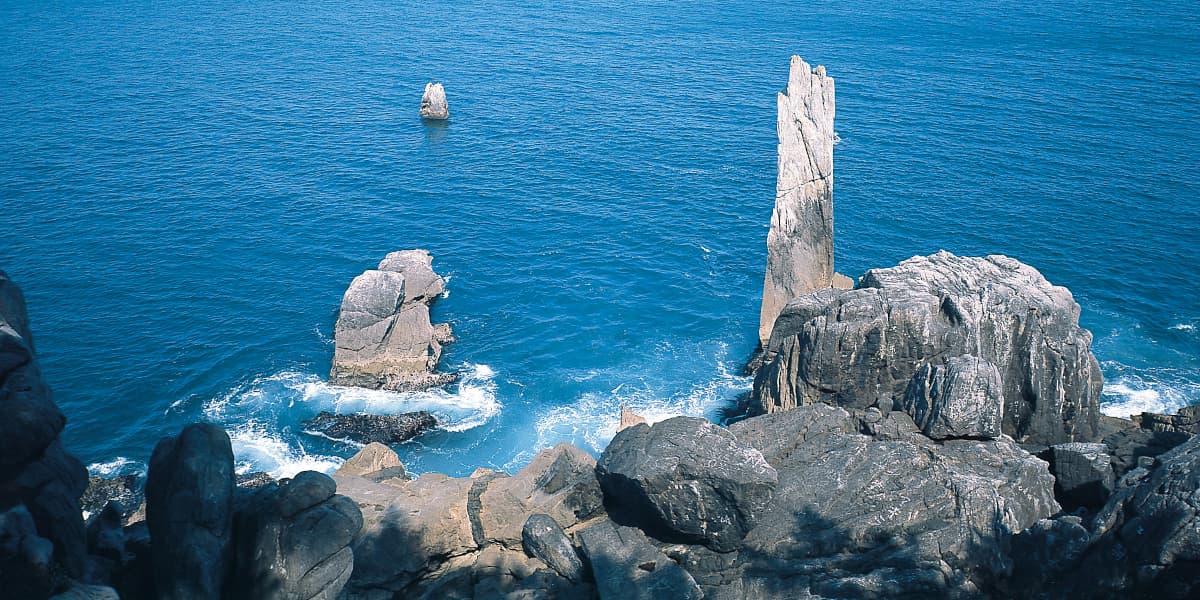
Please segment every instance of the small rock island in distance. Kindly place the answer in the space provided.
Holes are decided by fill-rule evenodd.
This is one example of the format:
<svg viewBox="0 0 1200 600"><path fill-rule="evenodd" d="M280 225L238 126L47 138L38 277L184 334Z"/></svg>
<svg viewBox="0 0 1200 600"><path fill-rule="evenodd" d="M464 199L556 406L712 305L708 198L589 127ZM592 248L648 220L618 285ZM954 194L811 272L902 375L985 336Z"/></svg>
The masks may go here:
<svg viewBox="0 0 1200 600"><path fill-rule="evenodd" d="M161 440L153 451L144 491L129 481L91 477L60 439L66 423L40 371L23 294L9 276L0 271L0 402L8 416L0 422L0 567L6 598L225 599L547 598L660 599L911 598L1197 598L1200 590L1200 409L1119 419L1099 413L1102 376L1073 296L1031 266L1001 254L966 258L943 251L868 270L853 280L833 270L834 80L825 68L792 57L786 90L777 96L777 190L769 229L757 351L747 366L754 388L726 424L682 416L651 423L620 405L620 429L598 458L565 442L541 452L515 474L481 467L468 477L410 473L391 447L438 425L431 415L320 414L305 425L319 434L366 444L333 474L306 471L286 479L235 475L230 437L218 426L197 422ZM442 346L453 339L449 326L431 323L430 307L446 287L424 250L395 251L348 283L337 318L330 383L371 389L416 390L452 384L456 374L437 370ZM441 84L428 85L420 116L444 119L449 114Z"/></svg>

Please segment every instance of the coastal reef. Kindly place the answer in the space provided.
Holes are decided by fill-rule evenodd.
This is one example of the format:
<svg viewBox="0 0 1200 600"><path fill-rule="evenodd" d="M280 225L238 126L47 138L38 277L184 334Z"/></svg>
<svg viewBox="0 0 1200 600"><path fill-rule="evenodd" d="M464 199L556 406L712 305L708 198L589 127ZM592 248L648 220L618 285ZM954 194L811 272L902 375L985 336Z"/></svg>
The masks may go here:
<svg viewBox="0 0 1200 600"><path fill-rule="evenodd" d="M330 476L308 470L290 478L235 474L230 439L220 427L199 422L158 443L145 482L145 506L134 509L137 481L91 479L58 441L65 422L40 375L21 292L0 272L0 404L9 414L0 437L0 596L22 598L362 599L573 598L623 599L962 598L1195 598L1200 596L1200 408L1124 420L1099 414L1101 375L1072 295L1029 266L1007 256L959 257L944 251L866 272L848 287L832 272L832 79L793 57L791 82L780 100L780 180L793 182L778 193L769 242L767 284L782 301L764 317L753 392L740 413L722 425L686 415L651 423L619 406L612 410L621 427L598 458L566 443L543 450L515 474L480 467L468 477L410 473L390 446L432 425L428 414L389 419L321 414L308 425L323 435L371 441ZM343 299L335 330L334 383L405 391L441 384L448 375L434 372L450 329L430 324L429 306L445 289L426 251L395 252L354 280ZM92 512L84 527L80 496Z"/></svg>

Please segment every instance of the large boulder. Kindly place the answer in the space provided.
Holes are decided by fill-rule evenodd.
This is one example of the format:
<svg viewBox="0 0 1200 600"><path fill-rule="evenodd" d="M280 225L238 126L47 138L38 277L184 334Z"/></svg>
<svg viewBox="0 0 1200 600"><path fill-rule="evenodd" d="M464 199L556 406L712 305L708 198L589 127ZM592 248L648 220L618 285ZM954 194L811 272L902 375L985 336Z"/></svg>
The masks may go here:
<svg viewBox="0 0 1200 600"><path fill-rule="evenodd" d="M368 444L353 456L345 461L336 471L337 475L365 477L371 478L377 474L386 472L389 476L407 479L407 473L403 464L396 452L386 445L378 442L373 442Z"/></svg>
<svg viewBox="0 0 1200 600"><path fill-rule="evenodd" d="M768 254L761 309L759 335L761 346L766 346L776 318L787 302L799 295L831 287L834 281L833 260L833 164L835 96L834 80L827 75L824 66L813 68L796 55L791 60L787 88L777 96L777 131L778 137L776 197L767 238Z"/></svg>
<svg viewBox="0 0 1200 600"><path fill-rule="evenodd" d="M233 571L226 595L230 598L296 600L335 600L353 571L354 559L350 544L362 526L362 515L355 502L344 496L335 494L336 487L332 479L321 473L305 471L292 478L257 488L240 502L235 516L236 553Z"/></svg>
<svg viewBox="0 0 1200 600"><path fill-rule="evenodd" d="M562 529L554 519L544 514L533 514L526 520L522 530L522 542L525 552L531 557L541 560L562 576L573 582L581 582L585 574L583 565L573 545Z"/></svg>
<svg viewBox="0 0 1200 600"><path fill-rule="evenodd" d="M598 595L601 600L697 600L705 596L689 573L655 547L640 529L616 525L607 519L579 531L577 537L595 578Z"/></svg>
<svg viewBox="0 0 1200 600"><path fill-rule="evenodd" d="M344 295L334 332L335 350L330 379L332 384L392 390L415 390L450 383L456 379L455 374L434 372L440 358L442 344L453 340L448 324L431 324L429 307L444 292L444 280L432 270L432 257L424 249L389 253L374 270L368 270L354 279Z"/></svg>
<svg viewBox="0 0 1200 600"><path fill-rule="evenodd" d="M153 565L158 597L166 599L219 599L232 564L233 552L232 534L234 478L232 447L227 433L215 424L197 423L185 427L177 437L161 439L152 453L146 484L146 520L151 540Z"/></svg>
<svg viewBox="0 0 1200 600"><path fill-rule="evenodd" d="M315 417L304 421L305 431L319 434L332 439L369 444L375 443L394 444L409 440L437 426L437 421L428 411L421 411L391 415L357 414L344 415L321 410Z"/></svg>
<svg viewBox="0 0 1200 600"><path fill-rule="evenodd" d="M47 598L57 583L53 560L54 548L51 541L38 535L33 517L24 505L20 504L0 512L0 574L4 574L4 592L11 598Z"/></svg>
<svg viewBox="0 0 1200 600"><path fill-rule="evenodd" d="M1071 442L1052 446L1049 451L1050 467L1056 481L1056 492L1060 502L1065 510L1073 510L1079 507L1085 507L1093 510L1102 506L1114 490L1115 480L1111 457L1108 453L1108 446L1102 443Z"/></svg>
<svg viewBox="0 0 1200 600"><path fill-rule="evenodd" d="M792 299L777 318L766 352L765 363L756 376L751 408L756 412L771 413L818 401L857 409L876 405L885 410L900 402L918 370L925 365L940 366L952 357L971 356L996 366L1002 385L1001 431L1020 442L1046 444L1097 440L1102 375L1090 348L1092 334L1078 325L1079 308L1066 288L1051 285L1033 268L1005 256L958 257L944 251L928 256L911 258L892 268L867 271L853 290L825 289Z"/></svg>
<svg viewBox="0 0 1200 600"><path fill-rule="evenodd" d="M759 449L779 475L774 499L745 539L738 555L745 573L742 584L745 597L778 598L804 596L882 598L952 597L985 593L1008 574L1011 564L1006 545L1010 536L1059 511L1053 492L1053 480L1044 463L1007 439L930 441L902 412L853 414L841 408L818 404L748 419L729 426L738 439ZM876 424L877 435L862 433L872 421Z"/></svg>
<svg viewBox="0 0 1200 600"><path fill-rule="evenodd" d="M619 432L606 449L597 464L596 470L609 512L616 519L639 525L653 535L676 541L699 542L719 551L735 550L771 500L777 480L775 469L766 462L759 450L741 443L728 431L699 418L675 417L650 426L636 425Z"/></svg>

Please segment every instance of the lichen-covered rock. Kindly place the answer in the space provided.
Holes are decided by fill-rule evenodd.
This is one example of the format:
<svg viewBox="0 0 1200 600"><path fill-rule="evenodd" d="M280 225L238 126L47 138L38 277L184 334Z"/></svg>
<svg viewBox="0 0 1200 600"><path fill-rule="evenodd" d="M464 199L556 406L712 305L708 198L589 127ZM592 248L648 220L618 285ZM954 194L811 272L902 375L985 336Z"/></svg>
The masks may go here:
<svg viewBox="0 0 1200 600"><path fill-rule="evenodd" d="M619 432L606 449L597 464L596 471L610 514L642 527L654 535L679 541L699 542L719 551L735 550L771 500L777 480L776 472L764 459L759 450L741 443L726 430L699 418L675 417L650 426L638 425Z"/></svg>
<svg viewBox="0 0 1200 600"><path fill-rule="evenodd" d="M738 555L745 571L742 584L745 597L778 598L803 597L805 593L826 597L946 597L981 594L1006 575L1012 563L1006 549L1009 536L1060 510L1053 496L1053 480L1045 464L1009 440L930 440L912 425L887 427L885 436L860 434L863 419L835 406L811 405L780 413L750 418L729 427L739 440L757 447L779 475L774 499L747 536ZM904 413L892 412L887 419L909 420Z"/></svg>
<svg viewBox="0 0 1200 600"><path fill-rule="evenodd" d="M527 554L544 562L562 576L573 582L582 582L585 573L582 562L570 540L556 521L546 514L533 514L526 520L522 530L522 544Z"/></svg>
<svg viewBox="0 0 1200 600"><path fill-rule="evenodd" d="M225 431L213 424L197 423L185 427L177 437L163 439L156 445L150 461L146 485L146 519L151 539L153 567L158 597L166 599L219 599L232 564L233 552L232 536L234 473L231 442Z"/></svg>
<svg viewBox="0 0 1200 600"><path fill-rule="evenodd" d="M610 520L603 520L579 531L576 535L595 578L598 595L601 600L697 600L703 597L703 593L690 574L652 545L644 533L637 528L614 525Z"/></svg>
<svg viewBox="0 0 1200 600"><path fill-rule="evenodd" d="M1000 374L1003 392L1001 431L1019 441L1047 445L1072 441L1091 441L1098 438L1099 398L1103 381L1098 363L1090 351L1091 333L1078 326L1079 307L1065 288L1051 285L1033 268L1005 256L958 257L944 251L928 256L911 258L892 268L867 271L854 290L822 290L792 299L775 322L763 366L756 377L751 408L759 412L775 412L818 401L853 408L889 407L902 398L915 373L923 364L941 365L950 357L972 356L995 365Z"/></svg>
<svg viewBox="0 0 1200 600"><path fill-rule="evenodd" d="M362 527L362 515L357 505L347 497L335 494L335 484L327 475L307 470L292 478L258 488L239 502L235 517L236 555L226 595L231 598L295 600L335 600L350 577L355 561L349 545Z"/></svg>
<svg viewBox="0 0 1200 600"><path fill-rule="evenodd" d="M926 435L934 439L969 438L995 439L1000 436L1003 413L1003 392L1000 373L994 364L970 355L949 358L944 365L921 364L910 381L903 398L903 408Z"/></svg>
<svg viewBox="0 0 1200 600"><path fill-rule="evenodd" d="M790 300L802 294L830 287L833 283L833 163L835 95L834 82L822 66L813 68L797 56L792 56L787 87L777 98L778 163L776 197L767 240L768 255L759 328L760 345L766 346L776 318Z"/></svg>
<svg viewBox="0 0 1200 600"><path fill-rule="evenodd" d="M434 372L440 357L442 344L453 340L448 324L435 325L430 322L429 306L444 292L444 280L432 270L432 257L424 249L392 252L383 259L375 270L369 270L355 278L344 295L334 332L335 350L330 379L332 384L392 390L415 390L450 383L456 379L455 374Z"/></svg>
<svg viewBox="0 0 1200 600"><path fill-rule="evenodd" d="M422 98L419 112L419 116L426 119L439 120L447 119L449 115L448 104L445 93L444 86L440 83L427 83Z"/></svg>

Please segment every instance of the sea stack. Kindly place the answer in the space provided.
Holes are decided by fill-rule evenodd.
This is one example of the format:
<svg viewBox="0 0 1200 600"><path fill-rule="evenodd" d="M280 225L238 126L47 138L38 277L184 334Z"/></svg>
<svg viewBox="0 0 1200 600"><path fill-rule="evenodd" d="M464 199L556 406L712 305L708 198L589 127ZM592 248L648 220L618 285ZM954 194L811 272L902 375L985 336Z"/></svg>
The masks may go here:
<svg viewBox="0 0 1200 600"><path fill-rule="evenodd" d="M443 120L448 119L449 115L448 105L444 88L441 83L427 83L421 102L419 114L422 118L434 120Z"/></svg>
<svg viewBox="0 0 1200 600"><path fill-rule="evenodd" d="M434 372L440 357L442 344L453 341L449 324L431 324L429 307L444 291L445 281L431 269L432 257L426 250L416 249L389 253L375 269L366 271L354 279L344 295L334 332L335 350L330 377L331 384L401 391L417 390L453 382L456 374Z"/></svg>
<svg viewBox="0 0 1200 600"><path fill-rule="evenodd" d="M786 303L797 296L833 286L833 215L832 210L834 123L834 80L827 75L823 66L813 68L798 56L792 56L787 90L777 96L778 169L776 199L767 240L768 255L761 311L759 335L760 345L765 348L776 319Z"/></svg>

